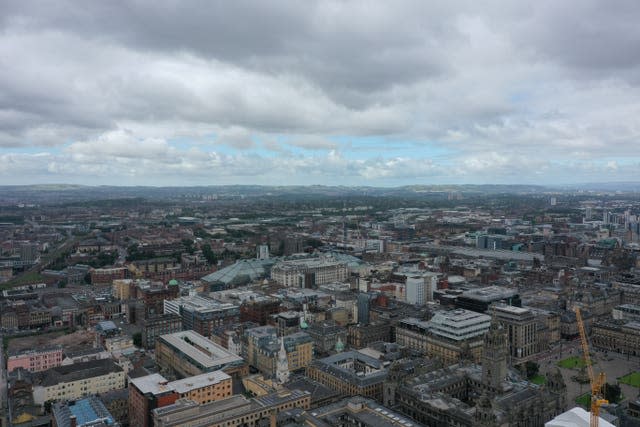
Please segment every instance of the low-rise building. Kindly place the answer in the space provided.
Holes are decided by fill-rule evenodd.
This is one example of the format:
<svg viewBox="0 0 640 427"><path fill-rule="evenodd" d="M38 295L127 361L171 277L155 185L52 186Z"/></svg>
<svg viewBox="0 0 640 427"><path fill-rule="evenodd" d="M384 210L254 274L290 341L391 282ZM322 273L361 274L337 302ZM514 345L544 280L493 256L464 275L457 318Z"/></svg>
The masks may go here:
<svg viewBox="0 0 640 427"><path fill-rule="evenodd" d="M357 351L348 351L320 359L313 360L307 368L306 375L311 379L317 381L331 389L339 392L346 396L358 395L372 398L382 402L383 390L383 384L387 376L388 370L384 362Z"/></svg>
<svg viewBox="0 0 640 427"><path fill-rule="evenodd" d="M207 373L169 382L161 374L153 374L141 377L130 379L129 412L132 425L138 425L144 427L151 425L151 410L172 404L179 399L188 399L198 404L205 404L224 399L232 395L232 378L221 370Z"/></svg>
<svg viewBox="0 0 640 427"><path fill-rule="evenodd" d="M89 395L98 394L125 387L125 374L123 369L110 359L104 359L53 368L34 374L33 397L35 403L41 405L47 401L70 400L78 399Z"/></svg>
<svg viewBox="0 0 640 427"><path fill-rule="evenodd" d="M94 396L90 396L86 398L68 402L57 402L52 405L52 427L98 427L102 426L117 427L119 425L113 416L105 406L101 400Z"/></svg>
<svg viewBox="0 0 640 427"><path fill-rule="evenodd" d="M602 321L600 322L593 322L591 330L591 339L594 347L625 354L629 354L635 356L640 354L640 322L610 321Z"/></svg>
<svg viewBox="0 0 640 427"><path fill-rule="evenodd" d="M391 341L391 324L385 321L381 321L368 324L351 325L348 327L347 338L348 344L352 347L357 349L366 347L371 343L380 341L389 342Z"/></svg>
<svg viewBox="0 0 640 427"><path fill-rule="evenodd" d="M25 351L10 353L7 359L7 372L11 372L16 369L21 368L31 372L36 372L43 371L62 365L63 355L63 350L61 346L56 346L56 347L37 349L33 349Z"/></svg>
<svg viewBox="0 0 640 427"><path fill-rule="evenodd" d="M213 371L222 370L231 375L240 377L248 373L248 367L245 361L239 356L230 352L221 346L193 331L187 330L157 337L155 353L156 361L161 368L171 370L181 377L189 377Z"/></svg>
<svg viewBox="0 0 640 427"><path fill-rule="evenodd" d="M223 400L202 405L187 399L180 399L174 404L153 410L153 426L158 427L187 427L196 426L219 427L234 427L238 426L255 427L267 425L275 426L278 413L295 408L310 409L310 392L295 390L285 390L275 393L251 399L239 395L233 396Z"/></svg>

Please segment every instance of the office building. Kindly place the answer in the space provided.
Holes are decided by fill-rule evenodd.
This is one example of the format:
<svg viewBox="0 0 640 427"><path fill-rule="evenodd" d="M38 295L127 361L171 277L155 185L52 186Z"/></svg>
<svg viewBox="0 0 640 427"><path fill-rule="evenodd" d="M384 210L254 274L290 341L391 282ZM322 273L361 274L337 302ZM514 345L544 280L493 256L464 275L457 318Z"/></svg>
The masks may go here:
<svg viewBox="0 0 640 427"><path fill-rule="evenodd" d="M481 359L484 336L489 329L491 321L491 316L466 310L457 309L457 310L436 313L428 323L429 331L427 338L427 355L441 360L445 366L459 362L462 357L467 357L476 362ZM463 355L467 351L467 356Z"/></svg>
<svg viewBox="0 0 640 427"><path fill-rule="evenodd" d="M205 404L224 399L232 395L232 378L221 370L169 382L161 374L155 374L129 379L129 416L132 424L144 427L151 425L151 410L175 403L177 399L188 399L198 404Z"/></svg>
<svg viewBox="0 0 640 427"><path fill-rule="evenodd" d="M244 360L239 356L230 352L221 346L193 331L188 330L160 336L156 339L156 361L161 368L171 370L182 378L189 377L219 370L223 370L229 375L241 377L248 374L248 368Z"/></svg>
<svg viewBox="0 0 640 427"><path fill-rule="evenodd" d="M358 351L348 351L320 359L312 360L306 371L307 377L320 383L331 389L339 392L346 396L352 396L356 395L368 397L382 402L383 390L383 384L387 376L388 370L384 362Z"/></svg>
<svg viewBox="0 0 640 427"><path fill-rule="evenodd" d="M509 347L509 356L512 364L515 365L522 363L530 359L539 352L540 346L538 331L538 323L532 311L528 309L501 304L493 304L490 310L495 318L503 325L507 332Z"/></svg>
<svg viewBox="0 0 640 427"><path fill-rule="evenodd" d="M517 290L498 286L489 286L481 288L465 291L457 297L455 304L457 308L475 311L479 313L486 313L490 305L497 302L504 302L509 305L521 307L521 300Z"/></svg>
<svg viewBox="0 0 640 427"><path fill-rule="evenodd" d="M237 323L240 317L240 308L236 305L229 303L222 303L209 298L198 296L187 296L168 301L164 301L164 314L172 313L181 316L183 330L192 330L203 336L211 337L214 331L221 326Z"/></svg>
<svg viewBox="0 0 640 427"><path fill-rule="evenodd" d="M125 371L111 359L103 359L57 367L44 371L35 373L33 379L33 398L35 403L41 405L46 401L75 400L90 395L97 394L125 387Z"/></svg>
<svg viewBox="0 0 640 427"><path fill-rule="evenodd" d="M147 319L143 319L141 322L142 346L146 349L154 349L157 336L178 332L182 330L182 317L173 313L168 314L164 314Z"/></svg>
<svg viewBox="0 0 640 427"><path fill-rule="evenodd" d="M187 399L180 399L171 405L153 410L153 422L155 427L252 427L275 426L277 422L277 414L283 411L298 408L305 410L309 409L311 398L309 392L297 390L284 390L282 391L251 399L238 395L232 396L223 400L202 405Z"/></svg>
<svg viewBox="0 0 640 427"><path fill-rule="evenodd" d="M292 260L282 261L273 266L271 273L271 278L282 286L303 288L305 281L305 275L313 275L313 282L315 286L328 283L341 282L348 278L348 267L346 262L339 261L331 257L323 257L319 258L308 258L297 260Z"/></svg>

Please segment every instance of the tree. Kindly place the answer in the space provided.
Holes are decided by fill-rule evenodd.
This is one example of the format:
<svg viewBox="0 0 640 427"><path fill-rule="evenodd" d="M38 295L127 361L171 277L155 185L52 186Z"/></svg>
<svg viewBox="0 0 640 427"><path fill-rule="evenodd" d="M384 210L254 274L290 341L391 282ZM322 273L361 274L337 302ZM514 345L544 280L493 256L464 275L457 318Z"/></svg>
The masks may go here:
<svg viewBox="0 0 640 427"><path fill-rule="evenodd" d="M527 378L530 379L538 375L539 371L539 364L533 361L527 361L525 364L525 369Z"/></svg>
<svg viewBox="0 0 640 427"><path fill-rule="evenodd" d="M203 255L209 264L214 265L216 264L217 260L217 258L210 245L209 243L203 245L202 249Z"/></svg>
<svg viewBox="0 0 640 427"><path fill-rule="evenodd" d="M604 394L604 398L608 400L608 401L612 403L616 403L620 401L621 397L621 389L619 385L615 384L605 383L603 388Z"/></svg>
<svg viewBox="0 0 640 427"><path fill-rule="evenodd" d="M142 347L142 336L141 332L137 332L132 335L133 343L134 345L138 347Z"/></svg>

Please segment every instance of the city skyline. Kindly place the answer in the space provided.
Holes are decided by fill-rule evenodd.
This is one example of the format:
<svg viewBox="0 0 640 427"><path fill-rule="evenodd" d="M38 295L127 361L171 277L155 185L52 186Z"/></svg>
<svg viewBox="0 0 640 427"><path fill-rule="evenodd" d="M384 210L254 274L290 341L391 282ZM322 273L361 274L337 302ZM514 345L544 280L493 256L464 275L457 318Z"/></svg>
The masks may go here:
<svg viewBox="0 0 640 427"><path fill-rule="evenodd" d="M640 181L639 124L640 7L632 1L611 4L599 1L517 3L427 2L238 2L217 4L208 2L100 3L7 1L0 8L0 180L3 185L57 183L100 185L337 185L389 187L416 184L572 184L588 182Z"/></svg>

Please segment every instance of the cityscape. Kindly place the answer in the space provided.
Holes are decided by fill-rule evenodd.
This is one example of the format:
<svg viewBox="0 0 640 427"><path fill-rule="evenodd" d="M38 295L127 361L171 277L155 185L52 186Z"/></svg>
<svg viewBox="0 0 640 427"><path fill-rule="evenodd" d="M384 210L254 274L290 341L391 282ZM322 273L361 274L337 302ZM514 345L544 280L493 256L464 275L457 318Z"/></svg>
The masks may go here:
<svg viewBox="0 0 640 427"><path fill-rule="evenodd" d="M300 187L99 188L87 197L88 187L4 187L0 203L1 279L0 325L3 339L3 425L22 426L329 426L504 426L558 425L590 411L591 371L606 374L599 411L600 425L635 425L640 419L640 204L639 191L558 190L542 187L423 186L410 188ZM581 345L581 330L585 331L588 366Z"/></svg>
<svg viewBox="0 0 640 427"><path fill-rule="evenodd" d="M153 0L85 1L1 0L0 9L0 427L640 427L640 2L629 0L498 1L368 0Z"/></svg>

